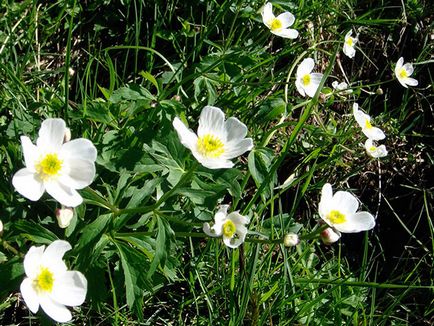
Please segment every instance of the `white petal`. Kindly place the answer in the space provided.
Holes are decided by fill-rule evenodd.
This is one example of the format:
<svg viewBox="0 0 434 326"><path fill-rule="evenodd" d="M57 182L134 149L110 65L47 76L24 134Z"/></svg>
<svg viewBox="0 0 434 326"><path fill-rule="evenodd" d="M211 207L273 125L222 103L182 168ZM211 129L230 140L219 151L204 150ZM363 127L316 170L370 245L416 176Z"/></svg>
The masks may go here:
<svg viewBox="0 0 434 326"><path fill-rule="evenodd" d="M408 77L409 78L405 78L404 81L404 83L410 86L416 86L418 85L418 81L416 79Z"/></svg>
<svg viewBox="0 0 434 326"><path fill-rule="evenodd" d="M203 224L203 230L205 234L211 237L217 237L221 236L222 232L221 227L220 228L210 227L209 222L208 224L207 222Z"/></svg>
<svg viewBox="0 0 434 326"><path fill-rule="evenodd" d="M24 269L27 276L32 279L36 278L39 272L40 265L42 260L42 257L44 252L45 246L32 246L27 253L24 258Z"/></svg>
<svg viewBox="0 0 434 326"><path fill-rule="evenodd" d="M275 17L272 12L272 4L270 3L266 3L263 8L262 11L262 16L263 22L266 26L270 28L269 24L270 20L271 22Z"/></svg>
<svg viewBox="0 0 434 326"><path fill-rule="evenodd" d="M59 150L63 142L66 126L64 120L60 119L47 119L42 122L41 127L39 131L39 136L37 140L37 146L41 148L46 148L50 151L55 151Z"/></svg>
<svg viewBox="0 0 434 326"><path fill-rule="evenodd" d="M247 138L242 140L235 143L235 142L228 143L225 147L225 151L223 155L225 158L230 159L237 157L250 150L253 148L253 141L251 138Z"/></svg>
<svg viewBox="0 0 434 326"><path fill-rule="evenodd" d="M221 205L219 209L216 213L214 217L215 223L219 223L222 224L224 220L225 220L228 213L227 213L229 206L230 205Z"/></svg>
<svg viewBox="0 0 434 326"><path fill-rule="evenodd" d="M95 176L95 166L93 161L78 159L70 159L65 163L67 174L59 176L59 181L63 184L68 186L74 189L81 189L91 184Z"/></svg>
<svg viewBox="0 0 434 326"><path fill-rule="evenodd" d="M321 232L320 235L321 238L324 244L329 245L339 240L341 236L340 232L336 231L329 227Z"/></svg>
<svg viewBox="0 0 434 326"><path fill-rule="evenodd" d="M399 82L403 87L408 88L408 87L405 81L407 78L402 78L397 75L397 78Z"/></svg>
<svg viewBox="0 0 434 326"><path fill-rule="evenodd" d="M200 163L205 167L211 169L232 168L234 165L234 163L224 158L208 158L203 156L196 152L192 152L194 156L198 161Z"/></svg>
<svg viewBox="0 0 434 326"><path fill-rule="evenodd" d="M359 125L362 129L365 128L366 124L366 121L370 121L370 116L366 114L362 111L358 109L358 105L359 104L355 103L353 105L353 115L355 119Z"/></svg>
<svg viewBox="0 0 434 326"><path fill-rule="evenodd" d="M228 237L223 236L223 241L225 245L233 249L234 249L240 246L245 240L245 239L247 232L247 228L244 227L244 226L240 226L242 227L237 228L236 233L237 237L230 238Z"/></svg>
<svg viewBox="0 0 434 326"><path fill-rule="evenodd" d="M332 188L331 184L327 183L323 185L321 193L321 197L319 205L319 215L324 219L329 211L329 206L331 205L333 196Z"/></svg>
<svg viewBox="0 0 434 326"><path fill-rule="evenodd" d="M346 44L344 44L343 50L344 54L350 58L353 58L354 57L356 52L354 47L352 46L350 46Z"/></svg>
<svg viewBox="0 0 434 326"><path fill-rule="evenodd" d="M354 214L357 210L359 205L359 203L355 196L354 196L350 193L346 191L339 191L334 194L331 205L332 209L337 210L341 212L346 215L350 215Z"/></svg>
<svg viewBox="0 0 434 326"><path fill-rule="evenodd" d="M72 319L72 316L70 311L63 305L58 303L53 300L48 296L43 296L41 297L40 298L40 303L41 307L48 316L54 320L58 322L66 322Z"/></svg>
<svg viewBox="0 0 434 326"><path fill-rule="evenodd" d="M219 108L211 106L205 106L202 110L199 121L198 134L198 138L210 133L213 134L223 140L224 133L225 117L223 111Z"/></svg>
<svg viewBox="0 0 434 326"><path fill-rule="evenodd" d="M81 305L84 301L86 297L87 289L87 280L81 272L75 271L67 271L60 276L58 280L56 280L56 285L53 289L51 296L53 300L61 304L69 306L77 306Z"/></svg>
<svg viewBox="0 0 434 326"><path fill-rule="evenodd" d="M20 286L20 288L21 294L27 306L31 312L35 313L38 311L39 305L39 297L32 285L32 280L29 278L25 278L22 282Z"/></svg>
<svg viewBox="0 0 434 326"><path fill-rule="evenodd" d="M247 128L245 124L241 122L236 118L232 117L230 117L225 123L224 128L226 132L226 141L229 142L233 140L240 140L244 138L247 134Z"/></svg>
<svg viewBox="0 0 434 326"><path fill-rule="evenodd" d="M293 29L281 29L283 30L274 31L270 31L274 34L284 38L294 39L298 37L299 33L297 30Z"/></svg>
<svg viewBox="0 0 434 326"><path fill-rule="evenodd" d="M44 184L40 180L37 175L26 168L23 168L16 172L12 179L12 183L16 190L23 196L32 201L36 201L40 199L45 190Z"/></svg>
<svg viewBox="0 0 434 326"><path fill-rule="evenodd" d="M351 215L347 217L348 221L344 223L335 225L333 226L339 231L345 233L355 233L372 229L375 225L375 219L370 213L362 211Z"/></svg>
<svg viewBox="0 0 434 326"><path fill-rule="evenodd" d="M244 216L238 213L240 212L236 211L235 212L231 212L227 217L227 219L231 220L236 226L238 230L238 227L243 226L249 223L250 221L249 217L248 216Z"/></svg>
<svg viewBox="0 0 434 326"><path fill-rule="evenodd" d="M55 240L46 248L43 257L44 262L46 261L50 262L51 261L55 261L56 263L62 260L65 253L66 252L72 249L70 243L64 240Z"/></svg>
<svg viewBox="0 0 434 326"><path fill-rule="evenodd" d="M411 63L405 63L403 67L407 73L408 77L409 76L413 73L414 69Z"/></svg>
<svg viewBox="0 0 434 326"><path fill-rule="evenodd" d="M63 144L61 151L62 157L80 159L84 160L95 161L97 156L97 151L95 147L91 141L83 138L78 138Z"/></svg>
<svg viewBox="0 0 434 326"><path fill-rule="evenodd" d="M194 132L186 127L182 121L177 117L176 117L173 122L173 126L177 132L178 136L180 140L183 145L191 150L195 150L198 138Z"/></svg>
<svg viewBox="0 0 434 326"><path fill-rule="evenodd" d="M299 92L304 98L306 94L305 93L302 83L301 84L300 79L297 79L295 84L298 92Z"/></svg>
<svg viewBox="0 0 434 326"><path fill-rule="evenodd" d="M27 136L21 136L20 138L23 151L24 158L27 169L32 172L35 172L35 163L38 159L40 154L38 153L38 149L31 141Z"/></svg>
<svg viewBox="0 0 434 326"><path fill-rule="evenodd" d="M397 62L396 66L395 71L399 71L400 69L403 65L404 60L403 57L400 57Z"/></svg>
<svg viewBox="0 0 434 326"><path fill-rule="evenodd" d="M311 97L314 97L317 91L319 86L319 81L318 83L317 79L311 78L311 81L309 85L305 86L304 85L304 89L307 95ZM312 73L311 76L313 75Z"/></svg>
<svg viewBox="0 0 434 326"><path fill-rule="evenodd" d="M314 67L314 60L311 58L305 58L300 64L297 69L297 77L302 77L307 74L310 74Z"/></svg>
<svg viewBox="0 0 434 326"><path fill-rule="evenodd" d="M350 30L346 33L345 38L345 42L350 36L351 38L352 32L352 30Z"/></svg>
<svg viewBox="0 0 434 326"><path fill-rule="evenodd" d="M75 207L81 204L83 200L79 193L75 190L59 182L54 181L45 183L46 191L55 199L60 203L65 206L71 207Z"/></svg>
<svg viewBox="0 0 434 326"><path fill-rule="evenodd" d="M277 19L279 19L282 25L281 28L284 29L285 29L290 26L294 23L295 19L294 15L288 12L285 12L277 16Z"/></svg>
<svg viewBox="0 0 434 326"><path fill-rule="evenodd" d="M362 131L367 137L372 139L373 140L381 140L385 138L386 137L383 131L380 129L376 127L373 127L369 128L363 128Z"/></svg>

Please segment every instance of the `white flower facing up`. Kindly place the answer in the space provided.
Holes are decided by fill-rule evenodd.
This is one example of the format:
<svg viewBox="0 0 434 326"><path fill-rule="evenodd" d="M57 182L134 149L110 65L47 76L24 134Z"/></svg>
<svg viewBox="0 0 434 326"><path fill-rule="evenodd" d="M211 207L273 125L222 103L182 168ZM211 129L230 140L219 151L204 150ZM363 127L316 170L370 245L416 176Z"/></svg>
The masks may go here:
<svg viewBox="0 0 434 326"><path fill-rule="evenodd" d="M314 97L323 76L323 74L319 73L312 73L314 66L314 60L311 58L305 58L298 67L296 75L296 87L299 93L303 96L307 95L310 97Z"/></svg>
<svg viewBox="0 0 434 326"><path fill-rule="evenodd" d="M40 306L48 316L58 322L66 322L72 319L71 312L64 306L79 306L84 302L87 291L87 281L83 274L77 271L68 271L66 265L62 259L65 252L71 249L71 245L67 242L62 240L55 240L45 250L45 246L32 246L29 250L24 259L24 269L27 277L22 282L20 288L23 298L30 311L36 313Z"/></svg>
<svg viewBox="0 0 434 326"><path fill-rule="evenodd" d="M388 153L386 149L385 145L381 145L377 147L374 143L373 140L368 138L365 143L364 146L366 150L367 153L374 158L379 158L387 156Z"/></svg>
<svg viewBox="0 0 434 326"><path fill-rule="evenodd" d="M408 89L408 86L416 86L418 85L418 81L416 79L408 77L413 73L414 70L412 64L408 63L404 64L404 60L403 57L400 57L395 67L395 74L398 80L401 84L403 86Z"/></svg>
<svg viewBox="0 0 434 326"><path fill-rule="evenodd" d="M352 58L354 57L356 52L355 48L355 44L358 42L357 38L354 38L350 35L352 35L352 30L350 30L345 36L344 44L343 49L344 54L350 58Z"/></svg>
<svg viewBox="0 0 434 326"><path fill-rule="evenodd" d="M262 10L262 16L263 22L270 30L274 34L286 38L294 39L298 37L299 34L297 30L288 28L293 25L295 19L294 15L288 12L281 13L279 16L275 17L272 11L272 3L266 3Z"/></svg>
<svg viewBox="0 0 434 326"><path fill-rule="evenodd" d="M321 199L319 205L319 216L333 229L343 233L354 233L372 229L375 225L375 219L370 213L362 211L363 212L357 212L359 205L358 200L351 193L344 191L338 191L333 196L332 187L329 183L326 183L322 189Z"/></svg>
<svg viewBox="0 0 434 326"><path fill-rule="evenodd" d="M97 151L91 141L81 138L64 143L64 138L67 133L67 129L65 123L62 119L48 119L42 122L42 123L35 146L27 136L21 136L21 141L24 157L26 167L18 171L13 177L12 182L16 190L25 197L33 201L39 200L45 191L46 191L61 204L70 207L75 207L81 204L83 199L75 189L81 189L87 186L92 182L95 175L95 162L97 155Z"/></svg>
<svg viewBox="0 0 434 326"><path fill-rule="evenodd" d="M353 106L353 114L355 119L359 125L362 129L362 131L366 136L367 137L373 140L381 140L385 138L386 137L383 131L380 129L371 125L371 117L359 109L358 103L354 103Z"/></svg>
<svg viewBox="0 0 434 326"><path fill-rule="evenodd" d="M340 239L341 235L342 234L338 231L333 230L333 228L328 227L320 233L321 240L322 240L324 244L329 245L336 242Z"/></svg>
<svg viewBox="0 0 434 326"><path fill-rule="evenodd" d="M247 127L236 118L231 117L225 121L224 114L220 108L209 106L205 106L200 114L199 125L197 135L191 130L187 128L181 120L177 117L173 120L173 125L183 145L192 151L193 156L204 166L211 169L230 168L235 164L230 160L253 148L253 142L251 138L245 138L247 131Z"/></svg>
<svg viewBox="0 0 434 326"><path fill-rule="evenodd" d="M214 225L210 227L209 223L204 223L203 227L203 231L209 236L214 237L218 237L222 236L224 244L231 248L236 248L244 242L248 230L245 225L249 223L250 219L246 216L241 215L237 212L232 212L228 214L227 212L229 205L222 205L215 215L214 218Z"/></svg>

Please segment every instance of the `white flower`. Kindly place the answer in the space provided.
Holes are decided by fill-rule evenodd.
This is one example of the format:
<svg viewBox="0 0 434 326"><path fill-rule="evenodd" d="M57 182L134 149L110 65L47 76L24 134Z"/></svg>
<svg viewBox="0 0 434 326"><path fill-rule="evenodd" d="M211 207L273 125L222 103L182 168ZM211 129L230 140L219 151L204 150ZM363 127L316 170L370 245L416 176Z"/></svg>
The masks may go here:
<svg viewBox="0 0 434 326"><path fill-rule="evenodd" d="M383 131L377 127L373 127L370 121L371 120L370 116L366 114L362 111L358 109L358 104L354 102L353 107L353 114L355 119L361 128L362 128L362 132L369 138L373 140L381 140L385 138L386 137Z"/></svg>
<svg viewBox="0 0 434 326"><path fill-rule="evenodd" d="M275 17L272 11L272 3L266 3L262 10L262 16L263 22L270 30L274 34L286 38L294 39L298 37L299 34L297 30L288 28L289 26L293 25L295 19L294 15L288 12L281 13L279 16Z"/></svg>
<svg viewBox="0 0 434 326"><path fill-rule="evenodd" d="M286 247L290 247L295 246L300 242L300 240L297 234L293 233L289 233L284 236L283 242Z"/></svg>
<svg viewBox="0 0 434 326"><path fill-rule="evenodd" d="M321 240L322 240L324 244L329 245L339 240L341 236L341 233L338 231L333 230L333 228L328 227L320 233Z"/></svg>
<svg viewBox="0 0 434 326"><path fill-rule="evenodd" d="M36 313L40 306L48 316L58 322L66 322L71 320L72 316L70 311L64 306L77 306L82 304L85 300L87 289L87 281L83 274L77 271L68 271L66 266L62 259L65 252L71 249L71 245L67 242L62 240L55 240L45 250L45 246L32 246L24 258L24 269L27 277L22 282L20 288L23 298L30 311Z"/></svg>
<svg viewBox="0 0 434 326"><path fill-rule="evenodd" d="M366 150L369 155L375 158L379 158L387 156L388 153L386 149L385 145L375 146L373 140L369 138L368 138L365 143L364 145Z"/></svg>
<svg viewBox="0 0 434 326"><path fill-rule="evenodd" d="M350 58L353 58L355 55L355 45L357 42L357 38L354 38L350 35L352 35L352 31L350 30L345 36L344 44L343 49L344 54Z"/></svg>
<svg viewBox="0 0 434 326"><path fill-rule="evenodd" d="M21 136L21 140L26 168L19 170L13 177L12 182L16 190L25 197L33 201L39 200L45 190L55 199L63 205L70 207L74 207L79 205L84 201L76 189L81 189L89 185L92 181L95 175L95 167L94 163L97 155L97 151L91 141L81 138L64 143L64 138L67 133L67 129L65 123L62 119L48 119L43 121L40 129L38 138L35 146L27 136Z"/></svg>
<svg viewBox="0 0 434 326"><path fill-rule="evenodd" d="M314 97L323 76L323 74L319 73L311 73L314 67L314 60L311 58L305 58L298 67L296 75L296 87L299 93L303 96L307 95L311 97Z"/></svg>
<svg viewBox="0 0 434 326"><path fill-rule="evenodd" d="M174 118L173 125L179 136L181 143L192 151L193 156L204 166L211 169L230 168L235 164L230 160L253 148L253 142L251 138L245 138L247 131L247 127L237 119L232 117L225 121L224 113L219 108L210 106L205 106L200 115L198 131L197 135L191 130L186 127L178 117Z"/></svg>
<svg viewBox="0 0 434 326"><path fill-rule="evenodd" d="M395 67L395 74L398 80L401 84L403 86L408 89L407 85L412 86L416 86L418 85L418 81L416 79L408 77L413 73L414 69L411 63L407 63L403 64L405 62L404 61L403 57L400 57Z"/></svg>
<svg viewBox="0 0 434 326"><path fill-rule="evenodd" d="M56 217L60 228L65 228L69 226L72 219L74 215L74 211L73 209L68 207L63 207L65 208L57 209L56 210Z"/></svg>
<svg viewBox="0 0 434 326"><path fill-rule="evenodd" d="M356 212L358 208L359 204L358 200L351 193L344 191L338 191L333 196L332 187L329 183L326 183L322 189L321 199L319 205L319 215L329 226L342 233L354 233L372 229L375 225L375 219L370 213L362 211L363 212Z"/></svg>
<svg viewBox="0 0 434 326"><path fill-rule="evenodd" d="M332 87L337 91L338 95L347 95L353 93L353 91L352 89L348 89L348 85L346 82L342 82L340 83L337 81L333 81L332 83Z"/></svg>
<svg viewBox="0 0 434 326"><path fill-rule="evenodd" d="M222 205L215 215L214 218L214 225L210 227L209 223L204 223L203 227L203 231L209 236L213 237L217 237L222 236L224 244L231 248L236 248L244 242L247 233L247 229L245 225L249 223L250 219L246 216L241 215L237 212L232 212L228 214L227 212L229 205Z"/></svg>
<svg viewBox="0 0 434 326"><path fill-rule="evenodd" d="M1 220L0 221L0 235L3 231L3 224Z"/></svg>

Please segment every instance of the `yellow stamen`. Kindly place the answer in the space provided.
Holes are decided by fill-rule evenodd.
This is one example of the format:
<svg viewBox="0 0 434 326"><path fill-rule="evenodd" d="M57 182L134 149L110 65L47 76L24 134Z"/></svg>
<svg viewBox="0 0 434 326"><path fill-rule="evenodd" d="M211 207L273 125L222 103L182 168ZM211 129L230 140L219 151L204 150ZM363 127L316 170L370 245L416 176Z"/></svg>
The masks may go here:
<svg viewBox="0 0 434 326"><path fill-rule="evenodd" d="M365 128L367 129L371 129L372 127L372 125L369 120L366 119L365 122Z"/></svg>
<svg viewBox="0 0 434 326"><path fill-rule="evenodd" d="M354 42L353 43L353 38L352 37L348 37L346 41L346 44L351 47L352 47Z"/></svg>
<svg viewBox="0 0 434 326"><path fill-rule="evenodd" d="M207 134L202 137L199 138L197 142L197 149L199 153L206 157L215 158L217 158L221 156L224 152L224 145L221 140L217 137L211 134Z"/></svg>
<svg viewBox="0 0 434 326"><path fill-rule="evenodd" d="M376 151L377 148L375 146L371 146L369 149L369 151L373 152Z"/></svg>
<svg viewBox="0 0 434 326"><path fill-rule="evenodd" d="M236 231L236 227L234 223L230 220L227 220L223 225L223 234L225 237L232 238Z"/></svg>
<svg viewBox="0 0 434 326"><path fill-rule="evenodd" d="M35 168L39 176L42 180L46 180L52 177L55 177L59 173L62 168L63 161L59 159L57 154L55 153L50 153L45 155L37 164L36 162Z"/></svg>
<svg viewBox="0 0 434 326"><path fill-rule="evenodd" d="M270 29L273 31L276 31L281 29L282 27L282 22L277 18L275 18L273 19L269 22Z"/></svg>
<svg viewBox="0 0 434 326"><path fill-rule="evenodd" d="M37 290L37 291L44 292L52 292L54 281L53 273L47 268L45 267L41 267L40 272L36 279L34 280L34 284Z"/></svg>
<svg viewBox="0 0 434 326"><path fill-rule="evenodd" d="M407 70L406 72L405 68L402 67L399 71L398 75L399 75L400 78L406 78L408 77Z"/></svg>
<svg viewBox="0 0 434 326"><path fill-rule="evenodd" d="M334 224L340 224L346 222L346 218L344 214L337 210L332 210L327 216L327 217L333 225Z"/></svg>
<svg viewBox="0 0 434 326"><path fill-rule="evenodd" d="M309 85L311 81L311 77L310 74L307 74L303 76L301 80L303 85L306 86L308 86Z"/></svg>

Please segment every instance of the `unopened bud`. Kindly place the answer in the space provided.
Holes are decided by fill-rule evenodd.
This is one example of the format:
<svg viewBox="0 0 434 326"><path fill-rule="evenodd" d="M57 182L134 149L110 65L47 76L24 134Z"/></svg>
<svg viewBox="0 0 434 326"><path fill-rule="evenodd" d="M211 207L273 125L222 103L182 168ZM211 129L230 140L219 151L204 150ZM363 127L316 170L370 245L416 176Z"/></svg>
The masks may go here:
<svg viewBox="0 0 434 326"><path fill-rule="evenodd" d="M336 231L335 231L331 228L327 228L320 233L320 236L324 244L329 245L330 245L335 242L338 241L341 236L340 232Z"/></svg>
<svg viewBox="0 0 434 326"><path fill-rule="evenodd" d="M64 137L63 142L65 143L70 141L71 139L71 132L70 128L66 128L64 133Z"/></svg>
<svg viewBox="0 0 434 326"><path fill-rule="evenodd" d="M0 221L0 236L3 232L3 224L1 220Z"/></svg>
<svg viewBox="0 0 434 326"><path fill-rule="evenodd" d="M376 90L376 94L379 95L383 95L384 92L383 91L381 87L380 87Z"/></svg>
<svg viewBox="0 0 434 326"><path fill-rule="evenodd" d="M283 241L285 246L288 247L296 246L300 241L298 235L294 233L289 233L287 234L286 234Z"/></svg>
<svg viewBox="0 0 434 326"><path fill-rule="evenodd" d="M74 210L71 208L69 208L65 207L67 208L57 209L56 210L56 217L60 228L64 228L68 227L74 215Z"/></svg>

